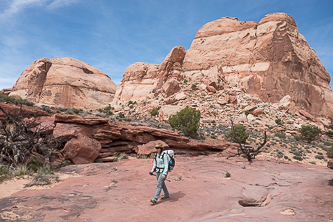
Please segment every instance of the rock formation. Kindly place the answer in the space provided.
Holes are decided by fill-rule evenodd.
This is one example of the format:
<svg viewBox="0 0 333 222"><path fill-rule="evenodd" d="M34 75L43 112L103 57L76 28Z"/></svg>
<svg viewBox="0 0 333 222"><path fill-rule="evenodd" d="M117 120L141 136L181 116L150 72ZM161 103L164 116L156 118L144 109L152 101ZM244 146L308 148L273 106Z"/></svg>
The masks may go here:
<svg viewBox="0 0 333 222"><path fill-rule="evenodd" d="M183 78L181 74L182 72L181 68L183 59L185 55L185 50L182 46L178 46L173 48L162 63L161 65L152 64L144 63L136 63L128 67L123 75L123 79L117 88L117 90L113 104L117 104L121 101L126 101L133 100L131 101L145 100L147 96L153 97L156 90L163 88L162 93L164 91L165 97L169 97L180 90L180 82Z"/></svg>
<svg viewBox="0 0 333 222"><path fill-rule="evenodd" d="M207 91L212 93L235 86L253 95L255 94L265 101L276 103L286 96L290 95L290 103L314 115L333 117L333 94L329 84L330 77L313 49L311 49L306 40L299 32L293 18L285 13L273 13L265 16L259 23L252 21L248 22L240 21L236 18L225 17L208 23L201 28L196 35L190 47L186 52L182 47L176 47L170 51L164 62L160 65L139 64L131 65L125 73L122 81L117 90L117 94L114 104L118 104L120 100L137 100L141 98L149 99L154 98L160 94L166 98L182 90L174 84L177 79L180 87L183 80L190 84L196 84L200 91ZM226 99L220 98L228 103L237 103L235 97ZM171 79L173 83L172 90L164 90ZM132 81L127 77L131 75ZM142 66L147 67L143 71Z"/></svg>
<svg viewBox="0 0 333 222"><path fill-rule="evenodd" d="M55 58L50 60L45 58L34 61L25 71L24 70L14 86L10 95L26 99L37 104L41 104L46 105L82 109L87 110L100 108L105 106L112 101L116 90L116 86L106 74L99 70L87 64L72 58Z"/></svg>

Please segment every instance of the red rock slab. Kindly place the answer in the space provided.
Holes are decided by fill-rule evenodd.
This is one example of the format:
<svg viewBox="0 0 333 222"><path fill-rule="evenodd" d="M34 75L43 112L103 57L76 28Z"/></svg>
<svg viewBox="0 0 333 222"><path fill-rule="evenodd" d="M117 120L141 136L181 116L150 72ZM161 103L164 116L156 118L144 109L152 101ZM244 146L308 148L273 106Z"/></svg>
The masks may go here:
<svg viewBox="0 0 333 222"><path fill-rule="evenodd" d="M28 116L50 116L50 114L44 111L43 110L28 106L22 105L22 110L21 108L20 114L24 114ZM14 116L15 116L19 113L20 107L12 104L8 104L0 102L0 106L7 112L11 115ZM6 119L7 117L5 113L3 113L0 109L0 119Z"/></svg>
<svg viewBox="0 0 333 222"><path fill-rule="evenodd" d="M76 172L83 176L66 179L53 188L41 190L25 189L7 198L0 199L0 214L14 212L21 217L29 215L29 221L152 221L163 221L165 217L169 221L236 221L240 222L257 221L287 222L302 221L328 221L333 218L332 186L331 181L333 174L331 170L321 166L311 166L292 163L281 163L257 158L250 166L244 158L235 158L227 160L219 156L202 156L193 158L176 156L176 166L173 171L168 174L166 184L170 193L170 199L166 201L158 201L158 205L151 206L148 201L154 196L156 187L156 178L148 175L153 163L153 159L133 159L117 162L98 164L72 165L62 168L61 172ZM248 199L259 200L264 196L271 198L265 207L243 207L237 202ZM232 175L228 178L224 177L227 171ZM293 214L286 214L286 212L293 212Z"/></svg>
<svg viewBox="0 0 333 222"><path fill-rule="evenodd" d="M108 118L104 118L96 116L88 115L83 117L78 115L62 114L55 114L54 116L54 120L55 122L66 123L71 123L87 125L93 125L106 123L110 120Z"/></svg>

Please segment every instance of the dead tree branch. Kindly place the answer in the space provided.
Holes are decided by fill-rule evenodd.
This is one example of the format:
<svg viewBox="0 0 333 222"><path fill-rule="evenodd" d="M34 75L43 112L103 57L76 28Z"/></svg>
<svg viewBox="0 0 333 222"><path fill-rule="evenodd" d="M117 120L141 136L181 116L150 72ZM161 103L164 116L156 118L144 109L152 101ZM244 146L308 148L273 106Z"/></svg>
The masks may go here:
<svg viewBox="0 0 333 222"><path fill-rule="evenodd" d="M50 167L50 157L62 147L62 142L51 135L47 135L46 132L49 126L42 127L40 123L35 120L39 116L35 116L28 118L25 115L21 114L21 109L13 116L0 106L0 110L8 117L0 121L0 164L10 165L14 167L18 164L25 163L29 160L36 158L42 159L42 164L47 167Z"/></svg>

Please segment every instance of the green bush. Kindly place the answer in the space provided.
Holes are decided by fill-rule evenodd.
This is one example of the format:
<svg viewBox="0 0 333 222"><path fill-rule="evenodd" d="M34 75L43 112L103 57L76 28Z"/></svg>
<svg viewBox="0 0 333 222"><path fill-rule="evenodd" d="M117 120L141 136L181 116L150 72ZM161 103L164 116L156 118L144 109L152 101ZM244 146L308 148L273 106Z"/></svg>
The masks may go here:
<svg viewBox="0 0 333 222"><path fill-rule="evenodd" d="M286 138L286 136L284 132L283 131L279 131L275 133L275 137L281 138L282 139Z"/></svg>
<svg viewBox="0 0 333 222"><path fill-rule="evenodd" d="M195 89L197 89L198 83L193 83L195 84L192 84L191 88L194 90Z"/></svg>
<svg viewBox="0 0 333 222"><path fill-rule="evenodd" d="M228 134L226 134L225 138L228 139L233 142L246 143L247 138L249 137L249 133L248 133L243 125L239 124L233 126Z"/></svg>
<svg viewBox="0 0 333 222"><path fill-rule="evenodd" d="M108 106L102 109L97 110L101 113L103 113L109 116L113 115L113 112L111 110L115 109L109 105L111 104L108 105Z"/></svg>
<svg viewBox="0 0 333 222"><path fill-rule="evenodd" d="M153 108L151 112L150 111L151 116L158 116L159 114L159 113L157 109Z"/></svg>
<svg viewBox="0 0 333 222"><path fill-rule="evenodd" d="M125 118L125 114L124 116L123 112L121 112L118 114L119 118Z"/></svg>
<svg viewBox="0 0 333 222"><path fill-rule="evenodd" d="M333 158L333 144L332 147L327 150L327 157L329 158Z"/></svg>
<svg viewBox="0 0 333 222"><path fill-rule="evenodd" d="M137 102L135 100L134 102L130 100L128 103L128 107L129 106L137 104Z"/></svg>
<svg viewBox="0 0 333 222"><path fill-rule="evenodd" d="M226 172L225 177L227 178L231 177L231 174L228 172Z"/></svg>
<svg viewBox="0 0 333 222"><path fill-rule="evenodd" d="M309 142L309 143L313 141L315 138L315 137L319 135L320 131L317 127L309 125L304 126L303 124L301 128L299 131L301 134L302 141L303 140L305 140Z"/></svg>
<svg viewBox="0 0 333 222"><path fill-rule="evenodd" d="M281 125L283 125L283 121L282 120L278 118L278 119L275 120L276 124Z"/></svg>
<svg viewBox="0 0 333 222"><path fill-rule="evenodd" d="M187 107L178 112L174 115L169 117L169 123L172 128L182 131L186 136L190 136L193 137L197 135L197 133L200 123L200 117L201 115L199 110L193 109L192 109L187 106Z"/></svg>
<svg viewBox="0 0 333 222"><path fill-rule="evenodd" d="M243 112L245 113L244 114L247 116L251 113L249 112L251 111L247 110Z"/></svg>

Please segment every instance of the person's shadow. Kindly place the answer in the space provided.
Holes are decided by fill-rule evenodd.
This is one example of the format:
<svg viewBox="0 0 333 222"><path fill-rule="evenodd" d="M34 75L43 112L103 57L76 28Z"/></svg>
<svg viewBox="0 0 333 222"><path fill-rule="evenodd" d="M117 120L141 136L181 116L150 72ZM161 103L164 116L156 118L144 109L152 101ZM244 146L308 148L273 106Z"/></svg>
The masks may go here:
<svg viewBox="0 0 333 222"><path fill-rule="evenodd" d="M333 186L333 179L332 179L328 181L328 185L331 186Z"/></svg>
<svg viewBox="0 0 333 222"><path fill-rule="evenodd" d="M181 198L185 196L185 194L180 191L179 191L175 193L173 193L169 196L171 196L169 200L171 202L175 202L179 200Z"/></svg>

